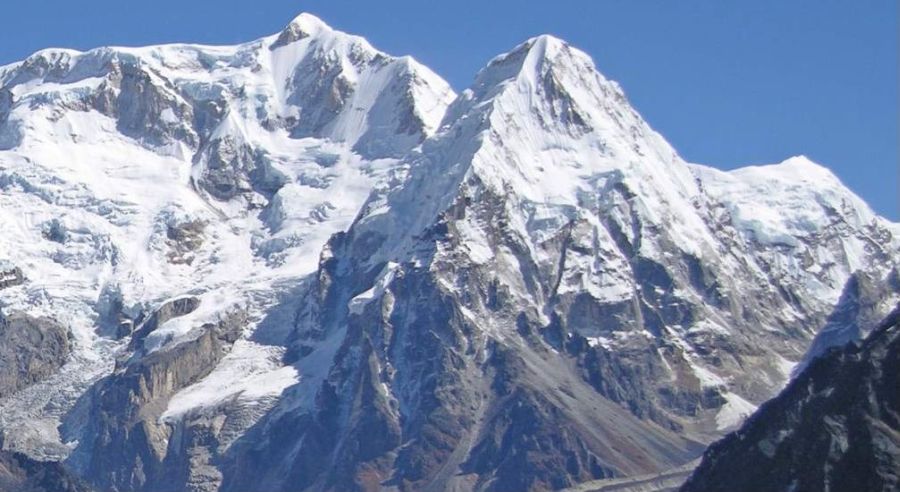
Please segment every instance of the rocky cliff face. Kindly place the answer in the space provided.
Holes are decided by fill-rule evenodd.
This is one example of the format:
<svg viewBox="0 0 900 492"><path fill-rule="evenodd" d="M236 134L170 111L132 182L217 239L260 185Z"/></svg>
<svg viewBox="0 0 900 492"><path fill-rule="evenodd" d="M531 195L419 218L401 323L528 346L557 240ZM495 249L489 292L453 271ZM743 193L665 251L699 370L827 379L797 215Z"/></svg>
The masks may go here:
<svg viewBox="0 0 900 492"><path fill-rule="evenodd" d="M767 403L739 430L711 446L699 467L681 490L686 491L715 491L859 490L882 491L896 490L900 483L900 423L898 416L900 405L898 371L900 367L900 306L861 342L834 349L814 360L778 397Z"/></svg>
<svg viewBox="0 0 900 492"><path fill-rule="evenodd" d="M0 239L0 250L18 265L29 265L28 276L0 291L0 305L68 323L73 337L65 368L0 397L0 420L10 448L61 461L101 490L554 490L590 480L655 474L683 465L783 387L796 364L840 343L865 335L867 323L888 313L900 295L898 226L878 217L827 170L800 156L775 165L725 172L686 163L630 106L618 85L600 75L587 55L551 36L536 37L491 61L458 97L435 75L411 59L391 57L304 14L275 36L233 47L170 46L76 52L50 49L0 70L0 218L12 225Z"/></svg>
<svg viewBox="0 0 900 492"><path fill-rule="evenodd" d="M136 348L127 359L121 359L113 373L94 385L64 422L64 438L79 443L67 462L79 475L89 477L101 490L169 490L182 485L179 479L184 463L179 461L174 464L166 460L173 432L173 428L159 421L170 399L175 393L207 376L228 352L243 330L246 320L245 313L234 312L215 324L205 324L191 331L182 343L147 353L145 347ZM190 298L165 305L152 315L131 340L140 342L139 335L148 333L151 328L167 317L186 314L184 306L191 306Z"/></svg>
<svg viewBox="0 0 900 492"><path fill-rule="evenodd" d="M51 319L43 318L34 318L22 313L5 314L0 311L0 398L7 396L47 377L58 370L66 361L70 352L70 335L67 329Z"/></svg>
<svg viewBox="0 0 900 492"><path fill-rule="evenodd" d="M61 465L55 462L42 462L36 461L22 454L0 451L0 489L19 492L88 492L92 490L86 483L71 474Z"/></svg>

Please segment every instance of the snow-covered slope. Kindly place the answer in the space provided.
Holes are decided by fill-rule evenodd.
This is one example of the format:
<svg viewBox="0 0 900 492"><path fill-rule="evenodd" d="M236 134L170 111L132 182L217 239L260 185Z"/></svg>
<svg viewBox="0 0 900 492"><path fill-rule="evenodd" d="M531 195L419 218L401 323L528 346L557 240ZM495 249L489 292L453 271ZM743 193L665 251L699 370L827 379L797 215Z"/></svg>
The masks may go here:
<svg viewBox="0 0 900 492"><path fill-rule="evenodd" d="M60 459L102 489L152 490L343 489L375 487L509 490L564 487L583 480L655 473L684 464L785 384L796 362L867 331L900 293L898 226L878 217L825 169L801 157L778 164L726 172L687 163L631 107L620 88L597 72L589 56L551 36L539 36L492 60L458 98L439 77L409 58L392 58L304 13L277 35L234 47L180 45L41 52L0 72L0 310L64 324L73 336L61 370L0 400L5 447Z"/></svg>
<svg viewBox="0 0 900 492"><path fill-rule="evenodd" d="M439 77L409 58L393 58L375 50L363 39L334 31L310 15L301 15L281 34L234 47L178 45L143 48L101 48L84 53L47 49L0 71L0 143L0 256L23 272L27 283L0 291L2 309L64 320L74 335L74 351L68 366L50 381L2 403L2 418L12 425L40 425L30 414L45 408L53 418L89 383L109 371L131 325L169 298L191 294L201 300L198 310L151 333L147 344L157 347L176 342L198 323L214 320L230 309L248 309L256 319L303 276L315 270L320 249L331 234L347 227L374 184L397 162L391 157L406 152L434 131L454 93ZM264 368L274 354L247 343L244 358L259 353Z"/></svg>

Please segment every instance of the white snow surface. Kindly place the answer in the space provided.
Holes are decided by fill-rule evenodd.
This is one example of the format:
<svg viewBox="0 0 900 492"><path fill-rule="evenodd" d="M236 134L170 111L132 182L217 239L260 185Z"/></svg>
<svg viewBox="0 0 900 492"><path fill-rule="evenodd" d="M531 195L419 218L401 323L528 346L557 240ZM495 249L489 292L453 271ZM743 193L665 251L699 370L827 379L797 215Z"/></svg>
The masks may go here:
<svg viewBox="0 0 900 492"><path fill-rule="evenodd" d="M779 164L763 166L752 166L725 172L703 167L695 167L707 192L723 200L731 213L736 226L759 242L767 245L776 244L795 246L800 238L804 238L822 229L834 219L833 213L847 211L849 221L858 228L877 221L877 217L865 203L843 186L837 177L826 168L813 162L804 156L795 156Z"/></svg>
<svg viewBox="0 0 900 492"><path fill-rule="evenodd" d="M728 392L724 394L726 402L719 410L716 416L716 420L717 428L722 431L732 429L738 426L743 422L745 418L752 414L757 410L757 406L749 402L735 393Z"/></svg>
<svg viewBox="0 0 900 492"><path fill-rule="evenodd" d="M900 237L898 225L876 215L866 203L842 184L832 172L804 156L796 156L777 164L745 167L726 172L705 166L691 165L692 169L705 193L725 209L727 219L743 237L749 249L756 250L782 276L803 285L812 297L831 307L837 302L850 275L859 270L873 270L886 279L896 262L872 261L879 256L896 259L900 257Z"/></svg>
<svg viewBox="0 0 900 492"><path fill-rule="evenodd" d="M245 340L238 340L232 350L212 373L200 382L181 391L172 398L165 413L161 417L162 422L180 419L185 413L214 407L220 403L238 399L249 405L258 405L266 402L262 400L278 398L285 389L299 381L299 376L292 366L281 366L282 348L261 345Z"/></svg>

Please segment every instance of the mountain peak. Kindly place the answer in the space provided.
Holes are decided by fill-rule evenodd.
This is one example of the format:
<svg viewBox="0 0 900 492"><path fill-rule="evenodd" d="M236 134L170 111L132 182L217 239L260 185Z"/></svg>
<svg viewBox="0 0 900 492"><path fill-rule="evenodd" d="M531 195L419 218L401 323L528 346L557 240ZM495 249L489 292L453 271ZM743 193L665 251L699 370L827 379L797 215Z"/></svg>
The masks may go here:
<svg viewBox="0 0 900 492"><path fill-rule="evenodd" d="M793 174L797 180L816 180L839 181L832 171L826 167L814 161L805 155L799 155L791 157L776 165L777 168L786 173Z"/></svg>
<svg viewBox="0 0 900 492"><path fill-rule="evenodd" d="M815 162L804 155L797 155L789 158L777 164L757 165L740 168L730 171L745 181L749 181L762 179L785 183L806 183L811 185L811 189L822 189L845 188L839 178L830 170L824 166Z"/></svg>
<svg viewBox="0 0 900 492"><path fill-rule="evenodd" d="M312 14L304 12L294 18L289 24L289 26L293 25L307 32L311 33L322 30L332 30L332 28L320 18Z"/></svg>
<svg viewBox="0 0 900 492"><path fill-rule="evenodd" d="M563 49L569 48L569 44L565 41L550 34L543 34L531 38L520 45L517 49L525 49L533 59L543 59L551 57Z"/></svg>
<svg viewBox="0 0 900 492"><path fill-rule="evenodd" d="M566 71L565 67L571 67L578 71L596 72L596 69L589 55L571 46L564 41L551 35L545 34L530 39L517 46L509 52L492 59L485 68L480 71L473 87L476 97L493 92L492 89L503 85L509 80L531 81L531 86L536 88L536 84L547 72Z"/></svg>
<svg viewBox="0 0 900 492"><path fill-rule="evenodd" d="M325 32L330 32L334 30L331 27L319 18L309 13L304 12L295 17L281 32L273 45L273 49L282 46Z"/></svg>
<svg viewBox="0 0 900 492"><path fill-rule="evenodd" d="M671 192L680 195L696 195L696 187L688 169L664 139L654 132L631 106L620 87L600 74L589 55L549 34L528 39L507 53L494 58L479 73L475 81L448 110L445 123L453 136L458 131L467 132L482 143L475 152L503 155L503 159L475 159L474 170L501 188L509 184L527 198L540 202L568 203L577 200L578 190L592 189L591 181L603 173L615 172L631 176L652 194L650 182L668 177L679 185ZM550 185L545 174L552 171L555 175L555 183ZM577 154L594 156L588 160L571 158Z"/></svg>
<svg viewBox="0 0 900 492"><path fill-rule="evenodd" d="M552 59L562 51L571 49L583 56L588 58L588 55L574 48L564 40L549 34L543 34L528 39L514 48L507 54L496 57L495 60L523 53L531 62L540 62L548 59Z"/></svg>

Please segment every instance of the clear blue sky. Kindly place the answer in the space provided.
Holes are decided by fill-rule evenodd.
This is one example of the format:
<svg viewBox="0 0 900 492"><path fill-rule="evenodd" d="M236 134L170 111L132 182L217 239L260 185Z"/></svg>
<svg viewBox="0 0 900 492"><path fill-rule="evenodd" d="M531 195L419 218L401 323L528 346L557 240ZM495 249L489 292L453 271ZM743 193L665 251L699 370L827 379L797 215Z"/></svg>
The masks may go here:
<svg viewBox="0 0 900 492"><path fill-rule="evenodd" d="M56 46L85 49L103 45L138 45L171 42L236 43L276 32L302 10L314 13L336 28L366 36L376 47L395 55L411 54L446 78L457 89L465 88L486 60L541 32L554 34L590 53L603 73L620 82L637 110L689 160L729 168L747 164L776 162L794 154L805 154L831 168L880 213L900 220L898 165L898 0L619 0L452 0L448 1L408 0L191 0L119 1L32 0L4 4L0 32L0 65L17 60L43 47Z"/></svg>

